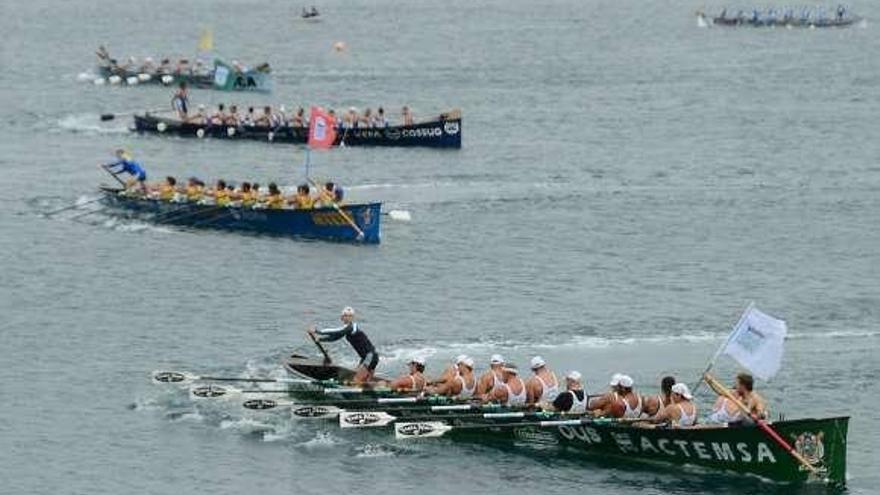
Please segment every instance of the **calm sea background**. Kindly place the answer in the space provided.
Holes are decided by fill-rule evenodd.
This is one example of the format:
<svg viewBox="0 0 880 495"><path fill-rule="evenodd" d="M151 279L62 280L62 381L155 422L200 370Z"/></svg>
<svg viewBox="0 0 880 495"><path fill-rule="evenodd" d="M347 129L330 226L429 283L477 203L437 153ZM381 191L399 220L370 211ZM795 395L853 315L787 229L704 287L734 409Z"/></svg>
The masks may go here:
<svg viewBox="0 0 880 495"><path fill-rule="evenodd" d="M600 389L614 371L628 372L647 391L667 372L692 383L749 301L790 324L783 369L773 381L759 384L775 411L790 417L852 415L848 460L850 494L877 493L880 410L880 168L878 3L851 4L868 24L844 30L710 29L698 27L692 12L701 6L717 13L722 5L658 1L602 0L395 2L384 0L320 1L321 23L302 22L299 3L257 0L119 1L5 0L0 6L2 135L0 151L0 494L340 493L461 492L639 494L792 493L775 485L677 470L607 466L547 453L435 442L399 443L387 432L343 432L331 425L249 416L236 404L193 404L177 393L149 382L154 369L180 369L212 374L278 374L283 353L302 345L308 324L332 324L342 306L353 305L384 356L382 371L396 374L413 351L427 355L432 370L464 351L483 363L496 351L523 365L538 352L557 370L580 369L592 391ZM302 147L186 140L132 135L125 117L101 125L98 114L167 106L170 89L98 87L77 78L94 66L93 49L104 42L115 55L193 55L200 30L212 26L218 55L272 63L276 90L270 96L193 91L193 103L283 104L398 108L410 104L418 118L460 106L465 143L460 151L347 148L313 155L313 176L338 180L354 199L377 200L412 213L412 222L385 221L382 245L367 247L151 226L98 213L44 218L42 212L94 197L113 149L127 146L155 179L170 175L294 184L303 179ZM717 373L728 379L736 367L722 358ZM352 352L339 345L332 352L350 361ZM331 49L337 40L349 45L341 55Z"/></svg>

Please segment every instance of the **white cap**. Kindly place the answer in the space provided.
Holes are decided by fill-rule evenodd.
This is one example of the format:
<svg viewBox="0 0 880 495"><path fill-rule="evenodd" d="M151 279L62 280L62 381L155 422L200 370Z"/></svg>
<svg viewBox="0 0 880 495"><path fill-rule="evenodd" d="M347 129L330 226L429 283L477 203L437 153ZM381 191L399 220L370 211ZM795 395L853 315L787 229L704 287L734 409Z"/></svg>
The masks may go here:
<svg viewBox="0 0 880 495"><path fill-rule="evenodd" d="M612 377L609 383L610 386L618 386L620 382L620 380L623 375L619 374L620 373L615 373Z"/></svg>
<svg viewBox="0 0 880 495"><path fill-rule="evenodd" d="M493 354L490 359L490 363L493 364L504 364L505 361L502 355L498 354Z"/></svg>
<svg viewBox="0 0 880 495"><path fill-rule="evenodd" d="M685 399L690 400L694 397L691 394L687 385L683 383L677 383L671 387L672 393L676 393L684 397Z"/></svg>
<svg viewBox="0 0 880 495"><path fill-rule="evenodd" d="M284 105L280 105L279 110L279 111L283 113L284 112L286 111L286 107Z"/></svg>
<svg viewBox="0 0 880 495"><path fill-rule="evenodd" d="M457 365L465 361L468 357L468 356L464 354L459 354L461 355L456 356L453 362L454 362L455 365Z"/></svg>
<svg viewBox="0 0 880 495"><path fill-rule="evenodd" d="M581 373L575 370L571 370L566 376L566 380L567 379L574 381L580 381L582 377Z"/></svg>
<svg viewBox="0 0 880 495"><path fill-rule="evenodd" d="M408 363L413 363L418 364L423 366L425 365L425 361L424 357L418 356L413 356L409 361Z"/></svg>
<svg viewBox="0 0 880 495"><path fill-rule="evenodd" d="M344 315L349 315L354 316L355 312L353 308L349 306L347 306L342 310L341 315L346 316Z"/></svg>
<svg viewBox="0 0 880 495"><path fill-rule="evenodd" d="M518 374L518 370L515 365L506 363L502 369L502 371L507 372L514 374Z"/></svg>
<svg viewBox="0 0 880 495"><path fill-rule="evenodd" d="M466 358L459 363L463 364L472 370L473 369L475 364L473 359L469 357Z"/></svg>
<svg viewBox="0 0 880 495"><path fill-rule="evenodd" d="M530 366L532 370L537 369L542 367L546 365L546 364L542 357L540 356L534 356L531 360L531 364Z"/></svg>
<svg viewBox="0 0 880 495"><path fill-rule="evenodd" d="M148 56L148 57L145 58L145 62L151 63L153 62L153 58Z"/></svg>
<svg viewBox="0 0 880 495"><path fill-rule="evenodd" d="M206 108L204 104L199 104L198 107L198 109L203 110Z"/></svg>
<svg viewBox="0 0 880 495"><path fill-rule="evenodd" d="M624 388L632 388L634 381L630 376L626 375L620 375L618 385Z"/></svg>
<svg viewBox="0 0 880 495"><path fill-rule="evenodd" d="M353 107L349 107L349 111L352 112L357 112L357 108L352 106Z"/></svg>

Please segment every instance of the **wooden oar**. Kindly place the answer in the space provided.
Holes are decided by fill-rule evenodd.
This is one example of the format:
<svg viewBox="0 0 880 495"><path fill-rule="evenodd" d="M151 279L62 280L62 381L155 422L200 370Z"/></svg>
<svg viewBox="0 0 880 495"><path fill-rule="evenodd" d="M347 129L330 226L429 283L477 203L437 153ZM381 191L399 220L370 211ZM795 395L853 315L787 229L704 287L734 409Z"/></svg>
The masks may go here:
<svg viewBox="0 0 880 495"><path fill-rule="evenodd" d="M343 218L358 234L357 239L359 241L363 240L365 236L364 232L362 231L348 214L343 211L341 207L337 204L333 198L328 198L328 200L332 206ZM310 178L306 179L318 190L320 195L325 195L324 190L319 186Z"/></svg>
<svg viewBox="0 0 880 495"><path fill-rule="evenodd" d="M103 195L96 198L91 199L81 203L77 202L68 206L47 212L42 215L47 217L66 211L79 208L83 206L97 202L103 199L104 197Z"/></svg>
<svg viewBox="0 0 880 495"><path fill-rule="evenodd" d="M165 383L187 383L195 381L243 382L262 383L278 383L301 384L323 384L323 382L309 379L283 378L247 377L202 376L178 371L158 371L153 374L153 379L158 382Z"/></svg>
<svg viewBox="0 0 880 495"><path fill-rule="evenodd" d="M341 428L360 428L385 426L399 419L405 419L409 421L427 421L439 419L445 420L454 419L503 419L548 418L573 417L581 417L589 413L569 414L556 412L536 411L475 412L467 413L445 414L439 417L435 414L414 415L406 418L401 418L384 411L345 411L339 413L339 423ZM442 411L431 408L431 412L438 412Z"/></svg>
<svg viewBox="0 0 880 495"><path fill-rule="evenodd" d="M434 404L437 411L452 410L458 410L463 406L470 406L466 404L448 404L449 398L440 396L414 397L387 397L356 399L341 399L313 402L307 404L312 405L334 405L350 407L364 407L374 405L388 406L405 405L416 405L421 404L426 406ZM251 409L272 409L280 407L295 407L303 405L304 403L291 400L254 399L246 402L242 406ZM324 389L322 393L329 395L330 389Z"/></svg>
<svg viewBox="0 0 880 495"><path fill-rule="evenodd" d="M154 113L166 111L164 107L163 108L153 109L141 111L140 110L136 111L110 113L100 114L100 121L105 121L114 120L118 116L120 117L125 116L129 116L141 113L145 113L146 114L150 113Z"/></svg>
<svg viewBox="0 0 880 495"><path fill-rule="evenodd" d="M816 476L821 477L819 470L799 453L785 440L763 419L754 414L744 403L722 384L715 379L711 374L705 373L703 377L704 381L717 393L723 396L735 404L741 411L749 416L754 421L761 431L787 452L803 466Z"/></svg>
<svg viewBox="0 0 880 495"><path fill-rule="evenodd" d="M321 353L324 357L324 361L323 363L325 366L332 363L332 359L323 345L318 339L314 332L313 334L314 329L310 329L307 333L312 341L318 348Z"/></svg>
<svg viewBox="0 0 880 495"><path fill-rule="evenodd" d="M451 425L441 421L409 422L395 423L395 435L397 439L429 438L440 437L451 430L467 430L501 428L532 427L541 427L578 426L596 424L606 424L637 421L611 418L584 418L580 419L550 420L502 423Z"/></svg>

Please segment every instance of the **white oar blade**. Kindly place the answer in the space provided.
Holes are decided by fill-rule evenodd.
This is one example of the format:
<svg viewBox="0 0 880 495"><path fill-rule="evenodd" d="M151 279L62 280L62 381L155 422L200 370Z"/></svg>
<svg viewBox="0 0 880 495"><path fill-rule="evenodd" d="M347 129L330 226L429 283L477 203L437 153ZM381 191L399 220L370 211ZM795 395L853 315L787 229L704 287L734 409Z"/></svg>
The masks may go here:
<svg viewBox="0 0 880 495"><path fill-rule="evenodd" d="M189 390L191 398L196 400L205 399L212 399L236 397L241 395L241 391L235 388L211 384L202 386L192 387Z"/></svg>
<svg viewBox="0 0 880 495"><path fill-rule="evenodd" d="M397 423L395 426L395 438L400 439L427 438L440 437L453 428L442 422L412 422L410 423Z"/></svg>
<svg viewBox="0 0 880 495"><path fill-rule="evenodd" d="M345 410L335 406L313 405L302 405L300 406L293 406L291 410L293 416L298 418L319 419L333 419L340 415Z"/></svg>
<svg viewBox="0 0 880 495"><path fill-rule="evenodd" d="M375 412L341 412L339 415L339 423L341 428L355 428L382 427L396 420L396 417L381 411Z"/></svg>
<svg viewBox="0 0 880 495"><path fill-rule="evenodd" d="M273 409L280 406L287 405L284 401L280 402L275 400L269 399L260 398L256 399L251 399L246 401L242 404L245 408L253 410L262 410Z"/></svg>
<svg viewBox="0 0 880 495"><path fill-rule="evenodd" d="M184 372L170 371L156 371L152 373L153 380L160 383L189 383L195 380L197 377Z"/></svg>
<svg viewBox="0 0 880 495"><path fill-rule="evenodd" d="M388 213L389 218L396 221L407 222L411 221L411 213L407 210L390 210Z"/></svg>

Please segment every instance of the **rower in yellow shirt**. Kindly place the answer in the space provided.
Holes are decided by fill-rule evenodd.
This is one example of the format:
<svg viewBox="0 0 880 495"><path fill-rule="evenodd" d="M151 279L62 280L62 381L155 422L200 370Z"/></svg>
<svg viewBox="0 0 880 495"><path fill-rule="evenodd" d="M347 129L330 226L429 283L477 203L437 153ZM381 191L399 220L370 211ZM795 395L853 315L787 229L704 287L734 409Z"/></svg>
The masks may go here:
<svg viewBox="0 0 880 495"><path fill-rule="evenodd" d="M252 190L250 182L243 182L238 197L241 202L241 207L253 207L256 202L256 196Z"/></svg>
<svg viewBox="0 0 880 495"><path fill-rule="evenodd" d="M314 201L310 195L310 187L306 184L302 184L297 187L296 195L288 202L296 209L309 209L313 208Z"/></svg>
<svg viewBox="0 0 880 495"><path fill-rule="evenodd" d="M160 200L166 201L170 201L174 198L177 191L176 188L176 180L173 176L168 176L163 183L159 186L158 191L158 196Z"/></svg>
<svg viewBox="0 0 880 495"><path fill-rule="evenodd" d="M216 183L214 191L209 193L214 199L216 206L225 206L229 205L230 201L229 193L227 189L227 185L224 180L220 179Z"/></svg>
<svg viewBox="0 0 880 495"><path fill-rule="evenodd" d="M202 199L203 194L204 184L198 179L192 176L188 181L187 185L184 191L188 202L197 202Z"/></svg>
<svg viewBox="0 0 880 495"><path fill-rule="evenodd" d="M265 199L266 205L268 209L282 209L285 203L285 199L278 187L273 181L268 187L268 194Z"/></svg>

